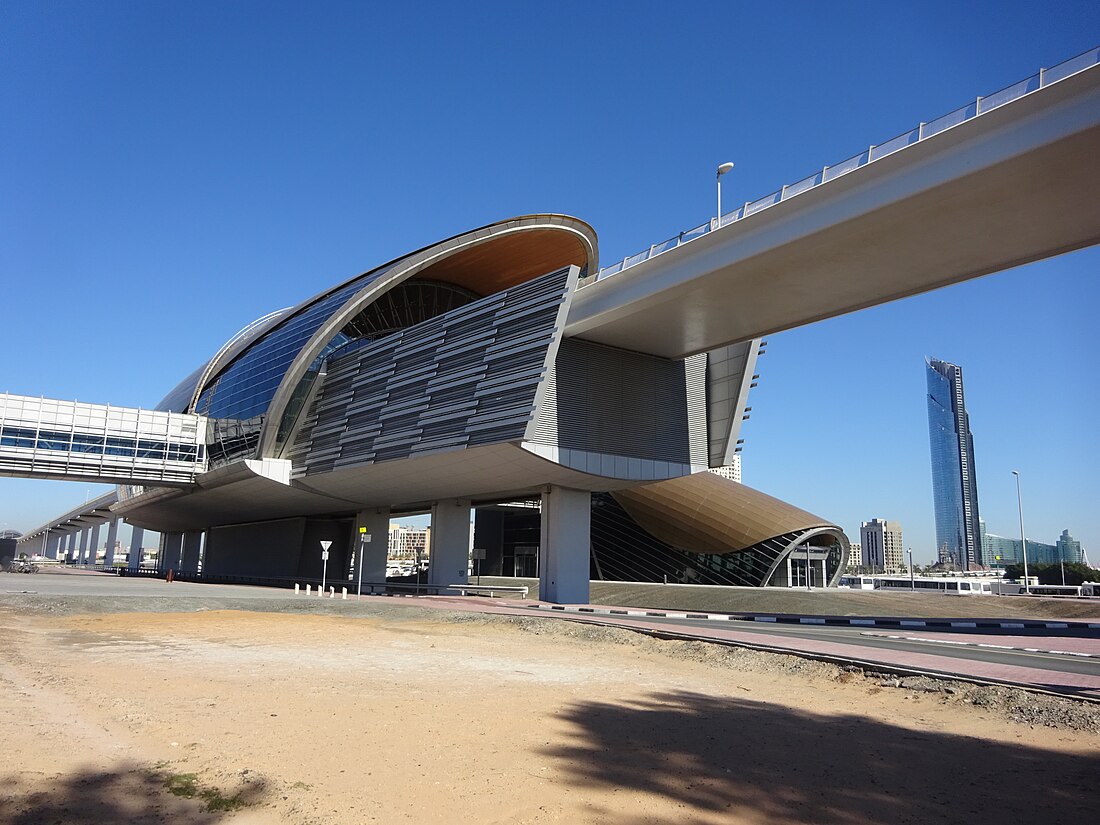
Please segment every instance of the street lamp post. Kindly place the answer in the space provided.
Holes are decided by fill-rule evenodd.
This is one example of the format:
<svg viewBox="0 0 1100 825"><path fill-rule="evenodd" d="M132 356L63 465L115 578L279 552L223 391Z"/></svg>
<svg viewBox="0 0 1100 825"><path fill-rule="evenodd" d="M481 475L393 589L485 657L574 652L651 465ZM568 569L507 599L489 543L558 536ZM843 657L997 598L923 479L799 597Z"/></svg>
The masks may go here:
<svg viewBox="0 0 1100 825"><path fill-rule="evenodd" d="M909 558L909 569L910 577L911 591L915 591L914 569L913 565L912 550L910 546L907 551Z"/></svg>
<svg viewBox="0 0 1100 825"><path fill-rule="evenodd" d="M721 228L721 218L722 214L721 199L721 177L734 168L734 163L728 162L722 164L717 167L717 173L716 177L717 183L717 215L715 229Z"/></svg>
<svg viewBox="0 0 1100 825"><path fill-rule="evenodd" d="M1024 569L1025 587L1025 594L1030 595L1030 588L1028 570L1026 540L1024 525L1021 490L1020 485L1020 475L1018 471L1013 470L1012 473L1016 479L1017 494L1021 537L1021 545Z"/></svg>

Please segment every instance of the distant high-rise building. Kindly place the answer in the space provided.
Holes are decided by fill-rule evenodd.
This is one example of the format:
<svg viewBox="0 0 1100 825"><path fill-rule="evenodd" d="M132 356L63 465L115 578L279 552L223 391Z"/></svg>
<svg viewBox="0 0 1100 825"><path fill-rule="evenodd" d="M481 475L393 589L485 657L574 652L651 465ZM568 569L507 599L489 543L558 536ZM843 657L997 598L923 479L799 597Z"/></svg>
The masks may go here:
<svg viewBox="0 0 1100 825"><path fill-rule="evenodd" d="M996 569L1022 563L1023 559L1021 539L1001 536L987 532L984 519L980 523L981 545L986 566ZM1053 545L1027 539L1028 560L1029 564L1056 564L1062 560L1060 545ZM1068 556L1063 560L1070 561Z"/></svg>
<svg viewBox="0 0 1100 825"><path fill-rule="evenodd" d="M389 529L388 546L388 557L392 559L409 560L418 560L425 557L429 550L430 544L430 528L422 528L412 527L391 522Z"/></svg>
<svg viewBox="0 0 1100 825"><path fill-rule="evenodd" d="M1062 533L1056 543L1057 552L1061 561L1073 563L1084 563L1084 555L1080 541L1073 539L1066 528Z"/></svg>
<svg viewBox="0 0 1100 825"><path fill-rule="evenodd" d="M862 549L860 543L850 543L849 548L849 555L846 569L853 570L862 566Z"/></svg>
<svg viewBox="0 0 1100 825"><path fill-rule="evenodd" d="M864 567L886 571L905 569L901 523L877 519L861 523L860 538L860 546L862 550L862 563Z"/></svg>
<svg viewBox="0 0 1100 825"><path fill-rule="evenodd" d="M950 561L962 569L985 564L981 541L973 441L965 405L962 372L960 366L933 358L926 358L927 399L931 464L938 554L941 561Z"/></svg>
<svg viewBox="0 0 1100 825"><path fill-rule="evenodd" d="M982 550L982 557L989 568L1002 568L1022 561L1019 541L997 535L988 533L984 519L979 519L979 531Z"/></svg>
<svg viewBox="0 0 1100 825"><path fill-rule="evenodd" d="M735 454L730 464L710 469L709 471L730 480L740 483L742 482L741 469L741 458L740 454Z"/></svg>

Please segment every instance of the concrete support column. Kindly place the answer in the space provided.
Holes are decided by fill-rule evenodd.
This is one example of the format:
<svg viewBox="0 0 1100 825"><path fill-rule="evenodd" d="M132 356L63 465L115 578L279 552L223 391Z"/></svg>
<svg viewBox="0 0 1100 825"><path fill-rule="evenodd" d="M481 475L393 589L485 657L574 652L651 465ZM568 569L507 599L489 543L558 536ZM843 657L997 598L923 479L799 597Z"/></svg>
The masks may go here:
<svg viewBox="0 0 1100 825"><path fill-rule="evenodd" d="M86 554L88 546L91 529L89 527L81 529L80 536L79 545L76 557L76 563L81 564L85 563Z"/></svg>
<svg viewBox="0 0 1100 825"><path fill-rule="evenodd" d="M64 537L61 533L55 531L51 531L47 543L46 554L47 558L58 560L61 543Z"/></svg>
<svg viewBox="0 0 1100 825"><path fill-rule="evenodd" d="M106 553L104 561L104 565L109 569L114 565L115 547L117 540L120 518L116 516L111 519L108 526L106 545Z"/></svg>
<svg viewBox="0 0 1100 825"><path fill-rule="evenodd" d="M131 543L129 551L128 566L129 570L136 570L140 569L142 558L142 554L144 535L144 529L134 525L131 539Z"/></svg>
<svg viewBox="0 0 1100 825"><path fill-rule="evenodd" d="M539 554L540 576L540 599L554 603L587 604L589 599L591 540L591 492L551 486L542 496L542 510Z"/></svg>
<svg viewBox="0 0 1100 825"><path fill-rule="evenodd" d="M179 570L182 558L182 551L184 534L180 532L162 532L158 557L158 572L165 573L169 570Z"/></svg>
<svg viewBox="0 0 1100 825"><path fill-rule="evenodd" d="M65 544L64 557L66 562L72 562L76 543L76 532L68 532L65 537Z"/></svg>
<svg viewBox="0 0 1100 825"><path fill-rule="evenodd" d="M386 579L390 514L389 508L377 508L357 513L356 526L352 539L353 543L350 554L356 566L352 584L356 585L360 579L358 566L362 564L361 579L362 583L384 583ZM364 542L364 537L370 538Z"/></svg>
<svg viewBox="0 0 1100 825"><path fill-rule="evenodd" d="M443 586L454 584L464 584L468 582L471 529L470 525L471 505L470 500L446 500L433 504L431 518L431 539L428 581L430 585Z"/></svg>
<svg viewBox="0 0 1100 825"><path fill-rule="evenodd" d="M90 566L94 566L97 561L97 556L99 545L99 541L101 524L99 523L92 526L91 531L90 544L88 557L86 563Z"/></svg>
<svg viewBox="0 0 1100 825"><path fill-rule="evenodd" d="M180 561L178 570L197 574L204 535L204 531L189 531L182 534Z"/></svg>

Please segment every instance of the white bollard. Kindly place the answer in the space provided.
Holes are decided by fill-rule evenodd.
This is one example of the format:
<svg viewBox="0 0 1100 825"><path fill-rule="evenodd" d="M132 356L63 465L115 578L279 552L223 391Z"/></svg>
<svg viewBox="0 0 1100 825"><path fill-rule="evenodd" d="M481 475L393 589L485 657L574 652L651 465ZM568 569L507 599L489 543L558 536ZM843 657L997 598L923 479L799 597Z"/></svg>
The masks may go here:
<svg viewBox="0 0 1100 825"><path fill-rule="evenodd" d="M319 585L318 584L316 592L318 597L322 597L324 596L324 592L321 586Z"/></svg>
<svg viewBox="0 0 1100 825"><path fill-rule="evenodd" d="M300 592L300 587L299 583L295 583L294 588L295 595L298 595Z"/></svg>
<svg viewBox="0 0 1100 825"><path fill-rule="evenodd" d="M342 600L347 600L348 592L346 587L342 587Z"/></svg>
<svg viewBox="0 0 1100 825"><path fill-rule="evenodd" d="M329 589L330 593L329 594L330 599L335 597L335 590L334 586L330 586Z"/></svg>
<svg viewBox="0 0 1100 825"><path fill-rule="evenodd" d="M311 585L307 583L305 587L305 591L307 596L311 594Z"/></svg>

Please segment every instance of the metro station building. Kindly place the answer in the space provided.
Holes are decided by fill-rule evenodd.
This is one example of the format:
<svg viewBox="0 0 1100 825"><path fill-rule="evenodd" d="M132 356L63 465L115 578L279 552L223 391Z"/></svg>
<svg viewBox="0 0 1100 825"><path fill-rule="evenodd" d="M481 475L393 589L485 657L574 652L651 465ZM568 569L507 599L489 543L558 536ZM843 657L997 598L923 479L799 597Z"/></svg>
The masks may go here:
<svg viewBox="0 0 1100 825"><path fill-rule="evenodd" d="M601 269L594 230L578 219L544 213L505 220L427 246L254 322L206 359L151 412L0 394L0 475L115 481L123 487L25 534L26 549L75 555L98 545L98 527L107 523L109 553L121 519L162 533L160 565L209 575L308 578L320 574L319 541L331 542L329 572L346 571L361 552L364 580L383 580L390 517L432 513L431 582L437 588L466 581L472 549L484 550L484 572L538 572L543 600L587 602L590 578L729 582L753 585L835 582L846 561L848 542L836 524L706 470L728 466L735 455L763 336L1100 243L1097 199L1100 177L1100 48L1094 48L878 143L863 143L857 154Z"/></svg>
<svg viewBox="0 0 1100 825"><path fill-rule="evenodd" d="M432 513L431 583L439 587L467 581L471 545L485 549L484 574L539 573L542 599L587 602L589 578L688 581L753 585L805 582L808 564L816 585L835 582L845 564L849 543L836 524L706 470L728 464L734 454L760 344L758 339L675 359L564 335L574 295L597 280L597 238L590 225L572 217L544 214L511 219L443 240L341 283L291 308L270 313L246 326L168 393L155 410L193 420L197 446L161 456L193 464L192 476L164 475L164 484L124 484L101 516L162 533L161 567L207 575L290 578L320 576L319 541L331 541L330 576L350 571L361 548L365 581L384 581L386 537L391 516ZM105 462L149 461L151 441L103 436L101 478L112 475ZM49 444L26 437L22 445L46 461ZM79 443L84 460L97 458L94 433ZM24 420L23 435L49 429ZM477 509L476 534L471 540L471 509ZM52 525L59 542L67 526ZM363 533L378 539L360 546Z"/></svg>

